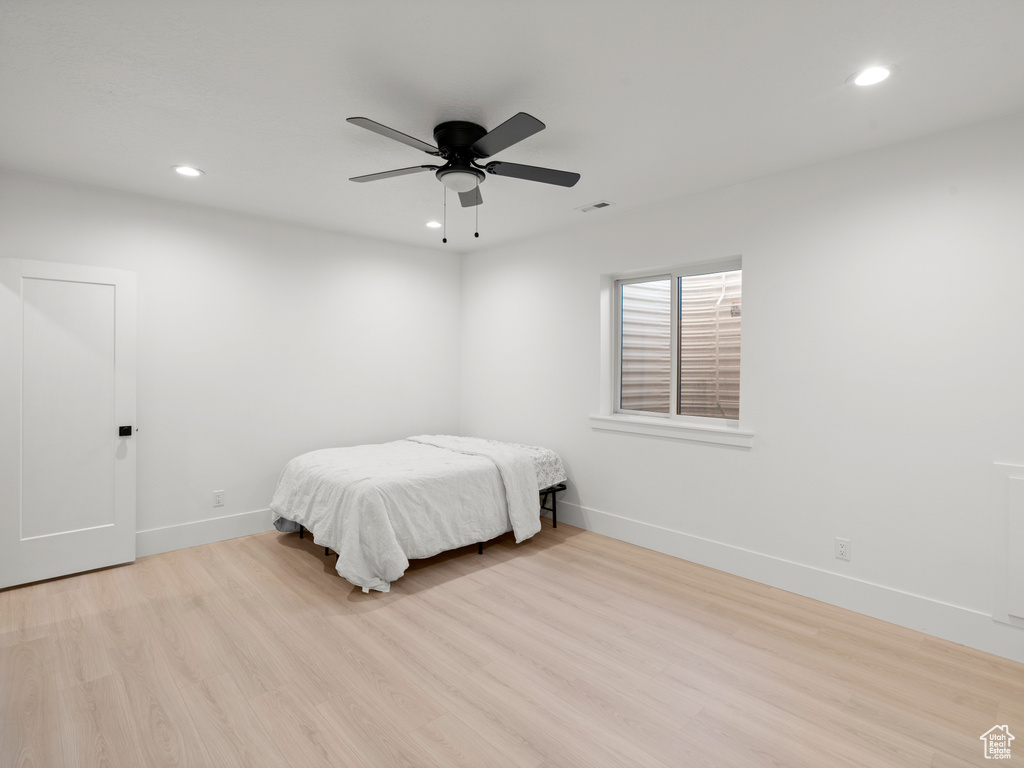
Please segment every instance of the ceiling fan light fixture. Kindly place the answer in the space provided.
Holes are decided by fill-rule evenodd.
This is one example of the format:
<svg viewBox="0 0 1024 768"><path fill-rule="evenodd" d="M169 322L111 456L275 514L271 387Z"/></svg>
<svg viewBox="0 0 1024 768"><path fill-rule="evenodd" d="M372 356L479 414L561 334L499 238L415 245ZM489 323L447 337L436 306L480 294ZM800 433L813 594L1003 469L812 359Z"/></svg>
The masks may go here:
<svg viewBox="0 0 1024 768"><path fill-rule="evenodd" d="M176 165L171 167L177 174L189 177L197 177L205 174L201 169L190 166L180 165Z"/></svg>
<svg viewBox="0 0 1024 768"><path fill-rule="evenodd" d="M437 170L436 177L448 188L455 192L460 193L468 192L476 188L480 181L482 181L484 174L474 169L443 169Z"/></svg>
<svg viewBox="0 0 1024 768"><path fill-rule="evenodd" d="M442 223L437 221L429 221L425 224L429 228L436 229L442 227Z"/></svg>

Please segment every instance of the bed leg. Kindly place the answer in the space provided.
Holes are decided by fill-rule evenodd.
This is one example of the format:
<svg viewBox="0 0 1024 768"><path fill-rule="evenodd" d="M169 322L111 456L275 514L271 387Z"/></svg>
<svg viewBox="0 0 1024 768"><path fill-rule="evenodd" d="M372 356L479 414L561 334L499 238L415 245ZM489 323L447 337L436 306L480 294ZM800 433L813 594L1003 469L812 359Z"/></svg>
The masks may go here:
<svg viewBox="0 0 1024 768"><path fill-rule="evenodd" d="M305 529L304 526L300 525L300 532L299 530L300 535L300 539L304 538Z"/></svg>
<svg viewBox="0 0 1024 768"><path fill-rule="evenodd" d="M482 542L478 542L478 554L482 555L483 551L483 549Z"/></svg>
<svg viewBox="0 0 1024 768"><path fill-rule="evenodd" d="M327 547L325 547L325 557L329 555L329 548Z"/></svg>
<svg viewBox="0 0 1024 768"><path fill-rule="evenodd" d="M553 492L551 495L552 497L552 527L555 528L557 527L557 493Z"/></svg>

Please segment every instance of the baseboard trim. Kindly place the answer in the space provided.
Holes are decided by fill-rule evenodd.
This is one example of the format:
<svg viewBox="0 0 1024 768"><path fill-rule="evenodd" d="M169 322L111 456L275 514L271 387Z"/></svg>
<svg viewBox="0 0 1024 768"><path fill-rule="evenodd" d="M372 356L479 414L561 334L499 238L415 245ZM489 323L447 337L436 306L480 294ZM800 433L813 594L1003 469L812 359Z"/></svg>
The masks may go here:
<svg viewBox="0 0 1024 768"><path fill-rule="evenodd" d="M970 647L1024 663L1024 633L1021 629L994 621L992 615L760 553L582 506L571 502L558 500L559 521L649 549L775 587Z"/></svg>
<svg viewBox="0 0 1024 768"><path fill-rule="evenodd" d="M272 512L268 509L257 510L136 532L136 556L141 557L220 541L272 530Z"/></svg>

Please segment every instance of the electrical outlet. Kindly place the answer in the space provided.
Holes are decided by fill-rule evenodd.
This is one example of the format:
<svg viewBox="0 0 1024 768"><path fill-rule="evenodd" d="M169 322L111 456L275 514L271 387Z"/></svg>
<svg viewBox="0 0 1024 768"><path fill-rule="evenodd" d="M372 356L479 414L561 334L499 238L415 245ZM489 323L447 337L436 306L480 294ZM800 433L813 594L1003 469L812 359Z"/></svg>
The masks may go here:
<svg viewBox="0 0 1024 768"><path fill-rule="evenodd" d="M217 490L213 492L213 507L220 507L224 505L224 490Z"/></svg>
<svg viewBox="0 0 1024 768"><path fill-rule="evenodd" d="M851 559L851 543L849 539L835 537L835 558L850 561Z"/></svg>

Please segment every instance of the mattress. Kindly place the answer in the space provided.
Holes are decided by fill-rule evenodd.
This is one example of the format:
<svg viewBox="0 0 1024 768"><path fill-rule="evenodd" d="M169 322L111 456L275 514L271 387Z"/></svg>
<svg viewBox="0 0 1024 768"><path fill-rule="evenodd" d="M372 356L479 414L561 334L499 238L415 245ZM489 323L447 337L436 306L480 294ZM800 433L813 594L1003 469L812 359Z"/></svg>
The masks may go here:
<svg viewBox="0 0 1024 768"><path fill-rule="evenodd" d="M512 530L518 543L540 530L538 490L566 481L562 460L550 449L474 438L423 435L388 443L319 450L295 458L285 466L271 505L278 531L297 530L300 524L312 533L315 542L338 552L337 573L361 588L384 591L408 569L409 560L487 540Z"/></svg>

